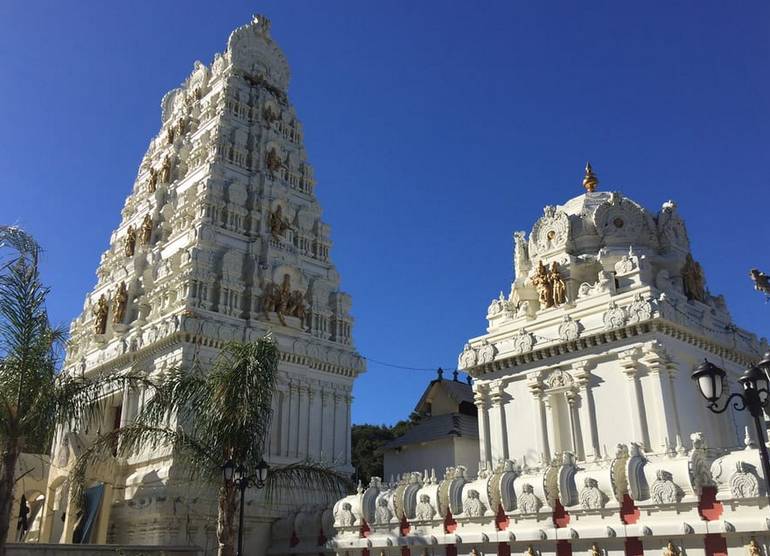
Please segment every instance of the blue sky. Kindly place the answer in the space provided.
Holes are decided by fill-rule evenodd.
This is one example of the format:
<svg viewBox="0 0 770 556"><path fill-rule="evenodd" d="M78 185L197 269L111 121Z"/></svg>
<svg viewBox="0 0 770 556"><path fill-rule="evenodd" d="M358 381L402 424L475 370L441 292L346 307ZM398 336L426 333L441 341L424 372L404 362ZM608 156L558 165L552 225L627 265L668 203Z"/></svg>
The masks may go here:
<svg viewBox="0 0 770 556"><path fill-rule="evenodd" d="M19 223L46 247L45 276L53 289L49 308L55 321L67 322L80 312L85 294L94 285L96 266L113 230L147 144L160 127L160 98L186 78L197 58L207 63L224 48L230 31L261 11L273 20L272 34L288 56L293 75L289 94L305 127L306 146L318 180L317 193L334 240L332 256L352 297L358 351L376 360L419 368L452 367L465 339L484 332L486 305L512 278L512 231L529 230L545 204L558 204L581 193L582 166L589 158L601 179L600 189L619 190L656 212L662 202L674 198L687 221L694 254L702 263L711 292L724 293L736 323L767 337L770 310L746 276L752 265L770 271L768 193L770 150L770 4L763 2L656 2L271 2L44 2L1 0L0 5L0 107L0 223ZM408 415L432 372L399 370L373 363L355 385L354 422L393 422Z"/></svg>

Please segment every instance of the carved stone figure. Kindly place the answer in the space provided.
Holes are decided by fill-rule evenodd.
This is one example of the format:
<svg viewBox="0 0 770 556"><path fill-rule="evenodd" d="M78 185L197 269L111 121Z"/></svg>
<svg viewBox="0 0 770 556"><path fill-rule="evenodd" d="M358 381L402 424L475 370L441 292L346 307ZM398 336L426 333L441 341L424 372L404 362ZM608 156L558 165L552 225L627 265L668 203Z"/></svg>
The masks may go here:
<svg viewBox="0 0 770 556"><path fill-rule="evenodd" d="M623 255L621 258L614 266L615 271L617 275L623 275L633 271L636 267L634 260L628 255Z"/></svg>
<svg viewBox="0 0 770 556"><path fill-rule="evenodd" d="M528 247L525 237L526 233L522 231L518 231L513 233L514 239L514 244L515 248L514 255L514 266L516 279L523 282L529 271L531 266L529 258Z"/></svg>
<svg viewBox="0 0 770 556"><path fill-rule="evenodd" d="M154 168L150 168L150 173L148 183L148 189L149 193L153 193L157 190L158 178L158 173Z"/></svg>
<svg viewBox="0 0 770 556"><path fill-rule="evenodd" d="M285 231L291 227L289 222L283 215L281 205L278 205L275 210L270 213L269 222L270 230L273 236L279 236L283 237Z"/></svg>
<svg viewBox="0 0 770 556"><path fill-rule="evenodd" d="M383 525L388 524L392 516L392 512L388 506L388 502L386 498L380 498L377 503L377 507L375 511L375 523L379 525Z"/></svg>
<svg viewBox="0 0 770 556"><path fill-rule="evenodd" d="M127 287L125 282L121 282L117 289L113 303L113 323L118 324L122 323L125 317L128 298L128 294Z"/></svg>
<svg viewBox="0 0 770 556"><path fill-rule="evenodd" d="M124 252L125 256L129 257L133 256L135 252L136 242L136 232L133 226L129 226L126 235L124 239Z"/></svg>
<svg viewBox="0 0 770 556"><path fill-rule="evenodd" d="M677 503L679 499L681 490L673 481L673 477L670 472L663 470L658 470L656 474L656 480L650 486L650 492L653 503L658 504L670 504Z"/></svg>
<svg viewBox="0 0 770 556"><path fill-rule="evenodd" d="M415 518L420 521L424 521L432 519L435 514L435 509L430 503L430 497L426 494L422 494L418 503L415 510Z"/></svg>
<svg viewBox="0 0 770 556"><path fill-rule="evenodd" d="M552 299L554 305L560 305L566 303L566 286L559 272L557 263L553 261L550 272L548 276L550 282Z"/></svg>
<svg viewBox="0 0 770 556"><path fill-rule="evenodd" d="M95 316L95 322L94 324L95 334L105 334L106 330L109 307L106 297L102 294L97 302L96 307L93 312Z"/></svg>
<svg viewBox="0 0 770 556"><path fill-rule="evenodd" d="M746 546L747 550L748 556L762 556L762 552L755 538L752 537L749 544Z"/></svg>
<svg viewBox="0 0 770 556"><path fill-rule="evenodd" d="M553 295L551 281L547 270L541 259L538 263L535 275L532 280L532 282L538 293L538 298L542 309L543 308L548 308L553 306Z"/></svg>
<svg viewBox="0 0 770 556"><path fill-rule="evenodd" d="M589 552L591 556L602 556L602 551L598 546L596 543L592 543L591 548Z"/></svg>
<svg viewBox="0 0 770 556"><path fill-rule="evenodd" d="M626 324L627 318L626 311L622 308L617 306L614 301L610 301L607 309L603 316L603 321L606 330L622 327Z"/></svg>
<svg viewBox="0 0 770 556"><path fill-rule="evenodd" d="M670 541L669 540L666 547L663 551L663 556L679 556L679 549Z"/></svg>
<svg viewBox="0 0 770 556"><path fill-rule="evenodd" d="M272 106L268 104L263 108L262 115L263 119L268 123L274 122L279 116L273 111Z"/></svg>
<svg viewBox="0 0 770 556"><path fill-rule="evenodd" d="M344 502L337 513L336 520L338 524L344 527L349 527L354 525L356 520L354 515L352 511L352 507L350 503Z"/></svg>
<svg viewBox="0 0 770 556"><path fill-rule="evenodd" d="M598 483L594 478L587 477L584 482L584 487L580 492L579 496L581 507L585 509L601 509L604 505L604 495L598 487Z"/></svg>
<svg viewBox="0 0 770 556"><path fill-rule="evenodd" d="M747 465L742 461L736 462L736 471L730 479L730 486L731 494L736 498L751 498L759 496L759 491L757 478L750 471Z"/></svg>
<svg viewBox="0 0 770 556"><path fill-rule="evenodd" d="M649 301L642 298L641 294L637 293L634 298L634 300L628 308L628 322L632 324L648 320L652 315L652 306Z"/></svg>
<svg viewBox="0 0 770 556"><path fill-rule="evenodd" d="M481 364L489 363L493 361L496 354L496 350L495 346L484 341L482 346L478 349L478 363Z"/></svg>
<svg viewBox="0 0 770 556"><path fill-rule="evenodd" d="M689 300L705 301L706 296L705 287L705 282L701 265L692 258L691 254L688 253L686 257L685 262L681 272L685 294Z"/></svg>
<svg viewBox="0 0 770 556"><path fill-rule="evenodd" d="M486 509L479 497L479 492L471 488L468 492L468 497L463 506L463 511L466 516L471 517L482 517Z"/></svg>
<svg viewBox="0 0 770 556"><path fill-rule="evenodd" d="M565 315L558 329L558 333L561 340L566 341L572 341L577 339L580 334L580 326L578 322L572 319L569 315Z"/></svg>
<svg viewBox="0 0 770 556"><path fill-rule="evenodd" d="M534 494L532 485L528 483L524 483L522 486L522 491L518 501L518 507L522 513L537 513L542 504L539 498Z"/></svg>
<svg viewBox="0 0 770 556"><path fill-rule="evenodd" d="M151 215L147 214L144 219L141 227L140 236L142 245L149 245L151 240L153 229L153 221Z"/></svg>
<svg viewBox="0 0 770 556"><path fill-rule="evenodd" d="M513 344L515 353L519 354L526 353L532 350L535 344L535 339L533 335L522 328L513 338Z"/></svg>
<svg viewBox="0 0 770 556"><path fill-rule="evenodd" d="M171 162L170 158L166 158L163 163L160 174L160 179L161 183L169 183L171 180Z"/></svg>
<svg viewBox="0 0 770 556"><path fill-rule="evenodd" d="M460 357L460 364L463 369L466 369L472 367L476 364L477 356L476 351L471 348L470 344L466 343L463 351Z"/></svg>
<svg viewBox="0 0 770 556"><path fill-rule="evenodd" d="M275 148L273 146L268 152L265 159L265 163L267 168L270 172L272 174L279 169L282 165L280 158Z"/></svg>
<svg viewBox="0 0 770 556"><path fill-rule="evenodd" d="M289 274L285 274L280 287L273 283L268 284L265 288L265 292L263 296L262 306L265 313L275 312L285 326L284 316L292 316L304 320L307 310L305 302L305 293L300 290L291 290L291 279Z"/></svg>
<svg viewBox="0 0 770 556"><path fill-rule="evenodd" d="M303 292L299 290L293 290L289 296L289 299L287 303L287 314L294 316L302 320L304 320L306 313L306 306Z"/></svg>

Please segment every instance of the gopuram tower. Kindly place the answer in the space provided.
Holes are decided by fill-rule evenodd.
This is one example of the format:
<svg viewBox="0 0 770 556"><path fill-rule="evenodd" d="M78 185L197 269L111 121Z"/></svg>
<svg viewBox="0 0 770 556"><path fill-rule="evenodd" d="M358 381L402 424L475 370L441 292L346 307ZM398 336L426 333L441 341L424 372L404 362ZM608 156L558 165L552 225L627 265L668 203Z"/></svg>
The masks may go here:
<svg viewBox="0 0 770 556"><path fill-rule="evenodd" d="M268 462L275 465L311 458L350 472L351 383L366 367L352 344L351 297L340 290L340 279L330 259L330 228L321 218L312 169L306 158L302 127L287 96L289 69L285 56L270 37L270 21L260 15L230 35L226 52L216 55L210 67L198 62L184 84L163 96L161 129L150 143L107 250L101 257L96 285L86 298L82 314L73 322L64 372L81 374L116 373L139 370L156 377L174 366L209 363L224 341L251 341L271 331L281 353ZM103 485L96 513L88 543L190 545L215 548L216 499L193 483L171 450L149 449L126 460L115 459L89 471L89 485ZM71 542L77 516L65 478L78 454L96 434L130 423L142 404L144 393L138 390L112 392L103 420L80 434L60 430L55 441L41 532L41 542ZM268 541L270 522L290 508L250 503L245 535L252 548ZM307 493L306 502L313 503L313 493Z"/></svg>

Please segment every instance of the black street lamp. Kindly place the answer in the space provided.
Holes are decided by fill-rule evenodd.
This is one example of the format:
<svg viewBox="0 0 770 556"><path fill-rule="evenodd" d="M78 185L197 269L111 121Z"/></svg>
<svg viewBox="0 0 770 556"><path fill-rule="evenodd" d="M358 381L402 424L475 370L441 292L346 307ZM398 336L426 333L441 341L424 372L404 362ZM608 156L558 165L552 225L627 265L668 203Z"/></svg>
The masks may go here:
<svg viewBox="0 0 770 556"><path fill-rule="evenodd" d="M770 351L756 365L745 371L738 381L743 388L743 392L732 393L724 402L724 406L720 409L718 404L723 392L726 372L707 360L700 364L692 374L692 379L696 381L701 393L708 403L707 407L713 412L719 414L727 410L732 400L736 399L732 407L738 411L747 410L754 419L761 461L766 484L766 493L770 502L770 460L765 438L764 411L770 404Z"/></svg>
<svg viewBox="0 0 770 556"><path fill-rule="evenodd" d="M269 470L269 466L263 459L256 465L256 476L247 476L245 467L241 464L236 464L232 459L228 459L222 466L223 475L226 483L233 481L236 486L240 491L239 526L238 535L237 556L243 556L242 546L243 542L245 492L247 488L253 486L260 490L265 487Z"/></svg>

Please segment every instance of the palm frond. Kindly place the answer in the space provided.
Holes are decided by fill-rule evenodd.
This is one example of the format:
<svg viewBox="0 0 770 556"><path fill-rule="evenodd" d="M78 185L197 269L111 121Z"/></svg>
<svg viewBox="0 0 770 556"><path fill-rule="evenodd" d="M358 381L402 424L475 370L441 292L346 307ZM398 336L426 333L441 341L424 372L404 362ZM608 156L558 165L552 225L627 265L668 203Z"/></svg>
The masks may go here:
<svg viewBox="0 0 770 556"><path fill-rule="evenodd" d="M311 491L324 494L331 499L336 499L350 491L353 486L348 476L341 473L333 468L310 461L304 461L288 465L270 468L265 487L265 498L268 503L277 502L298 502L307 497L307 492ZM277 495L291 496L291 500L276 500Z"/></svg>

